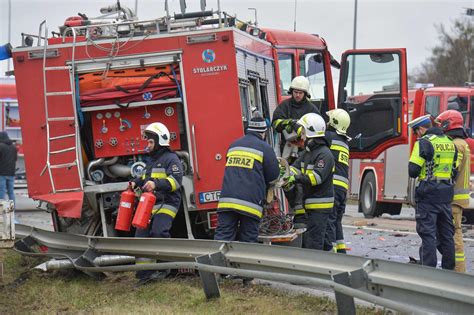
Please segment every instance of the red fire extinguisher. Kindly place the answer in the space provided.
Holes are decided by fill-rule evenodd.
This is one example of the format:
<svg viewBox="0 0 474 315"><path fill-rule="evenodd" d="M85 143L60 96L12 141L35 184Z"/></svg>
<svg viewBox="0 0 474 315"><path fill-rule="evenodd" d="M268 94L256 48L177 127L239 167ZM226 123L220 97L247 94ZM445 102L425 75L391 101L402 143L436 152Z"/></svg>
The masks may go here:
<svg viewBox="0 0 474 315"><path fill-rule="evenodd" d="M115 227L116 230L126 231L130 231L131 224L135 201L135 194L130 185L122 194L119 205L118 214Z"/></svg>
<svg viewBox="0 0 474 315"><path fill-rule="evenodd" d="M133 226L137 228L144 229L148 226L150 219L153 207L156 201L156 196L151 192L146 192L141 195L132 223Z"/></svg>

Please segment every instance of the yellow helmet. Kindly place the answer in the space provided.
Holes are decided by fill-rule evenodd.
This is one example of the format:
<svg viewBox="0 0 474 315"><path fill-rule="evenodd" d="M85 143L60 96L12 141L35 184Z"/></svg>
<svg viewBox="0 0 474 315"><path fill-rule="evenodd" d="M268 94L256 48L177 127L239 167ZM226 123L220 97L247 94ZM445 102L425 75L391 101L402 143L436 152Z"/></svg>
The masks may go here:
<svg viewBox="0 0 474 315"><path fill-rule="evenodd" d="M325 113L327 114L329 119L328 124L334 128L338 134L342 135L346 135L347 130L349 127L351 120L349 115L345 110L337 108L338 109L334 109L327 112Z"/></svg>

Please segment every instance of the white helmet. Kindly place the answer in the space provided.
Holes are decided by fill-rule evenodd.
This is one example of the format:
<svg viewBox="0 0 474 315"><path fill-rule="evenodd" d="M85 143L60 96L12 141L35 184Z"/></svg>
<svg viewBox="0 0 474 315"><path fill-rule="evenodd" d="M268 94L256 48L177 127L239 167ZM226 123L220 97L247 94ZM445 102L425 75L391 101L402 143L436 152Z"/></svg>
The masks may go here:
<svg viewBox="0 0 474 315"><path fill-rule="evenodd" d="M349 127L351 120L349 115L345 110L337 108L326 112L329 118L329 120L328 124L334 128L338 134L342 135L346 135L347 130Z"/></svg>
<svg viewBox="0 0 474 315"><path fill-rule="evenodd" d="M291 95L293 89L303 91L309 95L310 84L307 78L303 76L297 76L292 80L289 91Z"/></svg>
<svg viewBox="0 0 474 315"><path fill-rule="evenodd" d="M147 126L145 130L145 134L149 134L147 136L152 139L157 140L158 140L158 144L161 146L169 146L170 140L170 133L167 127L163 124L158 122L154 122Z"/></svg>
<svg viewBox="0 0 474 315"><path fill-rule="evenodd" d="M323 137L325 136L326 124L323 118L319 115L315 113L309 113L304 115L299 119L297 123L304 127L306 137L309 138Z"/></svg>

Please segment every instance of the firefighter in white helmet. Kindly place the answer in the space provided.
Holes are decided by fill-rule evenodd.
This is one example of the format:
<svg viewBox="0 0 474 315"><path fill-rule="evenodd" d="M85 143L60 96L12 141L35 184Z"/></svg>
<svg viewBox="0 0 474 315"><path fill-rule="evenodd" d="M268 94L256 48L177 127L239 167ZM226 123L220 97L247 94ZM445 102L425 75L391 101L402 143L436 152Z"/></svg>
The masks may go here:
<svg viewBox="0 0 474 315"><path fill-rule="evenodd" d="M308 113L320 113L317 107L310 100L310 84L307 78L303 76L298 76L293 79L290 86L289 91L291 98L285 100L279 104L273 114L272 125L275 130L282 135L281 137L280 148L283 158L288 159L291 163L297 156L298 151L295 147L295 142L301 135L302 128L296 122L304 115Z"/></svg>
<svg viewBox="0 0 474 315"><path fill-rule="evenodd" d="M334 206L333 176L334 158L329 148L329 144L325 136L326 123L320 115L313 113L309 113L298 119L298 124L303 127L304 150L299 158L295 161L291 167L291 175L288 179L284 189L290 195L298 184L302 184L303 188L303 201L299 207L299 201L295 201L295 219L301 219L301 217L306 217L307 230L304 235L303 247L308 248L322 250L324 242L328 218Z"/></svg>
<svg viewBox="0 0 474 315"><path fill-rule="evenodd" d="M146 149L149 153L150 158L147 162L142 177L135 179L132 183L132 188L141 187L143 191L153 192L157 198L156 203L152 211L151 221L147 229L137 229L134 237L143 237L170 238L170 231L173 220L176 216L181 203L181 197L180 188L182 183L183 171L181 162L177 155L170 148L170 133L167 127L158 121L147 126L144 132L148 143ZM139 280L139 284L145 284L166 277L169 271L147 271L139 271L135 274ZM156 261L146 258L137 258L137 264L153 263Z"/></svg>
<svg viewBox="0 0 474 315"><path fill-rule="evenodd" d="M326 112L329 119L326 132L326 136L330 143L330 149L333 155L335 162L335 169L333 177L334 193L334 206L333 210L329 216L324 247L325 250L332 250L341 253L346 253L342 224L342 220L345 210L348 186L349 162L349 147L348 142L350 138L347 134L347 130L350 124L350 115L344 110L339 108Z"/></svg>

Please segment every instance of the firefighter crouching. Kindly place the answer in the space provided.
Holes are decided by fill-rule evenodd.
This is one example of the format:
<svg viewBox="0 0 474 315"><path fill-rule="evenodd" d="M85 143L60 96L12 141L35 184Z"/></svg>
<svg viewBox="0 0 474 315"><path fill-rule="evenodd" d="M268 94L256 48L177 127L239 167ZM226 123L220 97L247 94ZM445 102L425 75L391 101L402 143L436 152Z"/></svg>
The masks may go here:
<svg viewBox="0 0 474 315"><path fill-rule="evenodd" d="M141 187L143 191L154 192L157 201L152 211L151 221L146 229L137 229L134 237L145 237L166 238L170 238L170 230L173 220L177 214L181 201L180 187L182 183L183 172L181 162L176 154L169 149L170 141L170 135L169 131L165 125L156 121L146 127L145 133L148 143L147 147L150 157L143 174L141 178L136 178L132 184L132 188ZM140 279L139 284L143 284L166 277L169 271L137 271L136 276ZM137 258L137 264L153 263L156 261L146 258Z"/></svg>
<svg viewBox="0 0 474 315"><path fill-rule="evenodd" d="M409 177L418 178L418 186L415 193L416 209L416 230L422 241L419 251L421 265L437 267L437 247L442 255L442 268L451 270L455 268L454 232L453 218L451 208L451 203L453 199L454 189L453 179L455 170L455 164L457 157L455 145L443 132L439 127L432 127L430 115L426 115L415 119L408 124L419 138L414 145L409 162Z"/></svg>
<svg viewBox="0 0 474 315"><path fill-rule="evenodd" d="M310 96L309 92L310 88L310 84L307 78L303 76L298 76L292 80L289 91L291 98L285 100L278 105L273 114L272 125L275 131L281 134L281 143L280 150L282 158L289 160L290 163L296 159L298 153L298 149L294 143L301 135L302 128L296 122L304 115L308 113L314 113L319 114L318 108L310 100Z"/></svg>
<svg viewBox="0 0 474 315"><path fill-rule="evenodd" d="M457 151L457 161L456 165L457 173L455 180L454 191L454 197L452 203L452 211L454 219L455 233L454 232L455 255L455 271L460 272L466 272L463 238L461 225L463 209L469 206L470 171L470 150L469 146L465 140L468 136L463 127L463 118L460 112L453 110L447 110L439 115L436 119L436 122L444 132L448 136L452 139Z"/></svg>
<svg viewBox="0 0 474 315"><path fill-rule="evenodd" d="M303 247L306 248L322 250L323 248L328 218L334 206L333 173L334 163L334 159L329 147L328 141L325 137L326 124L324 120L320 115L314 113L310 113L303 116L298 122L304 129L303 135L305 149L299 158L295 161L291 167L291 175L288 179L284 188L289 195L300 183L303 188L302 202L295 201L295 218L306 216L307 228L303 238Z"/></svg>
<svg viewBox="0 0 474 315"><path fill-rule="evenodd" d="M348 178L349 170L349 147L348 142L351 138L345 135L350 124L350 116L344 109L335 109L326 113L329 119L326 134L327 139L330 143L330 149L333 155L335 164L335 169L333 177L334 193L334 206L333 211L329 215L324 247L326 251L332 250L339 253L346 253L346 249L343 232L342 219L345 212L348 186L349 182Z"/></svg>
<svg viewBox="0 0 474 315"><path fill-rule="evenodd" d="M265 119L258 115L250 120L245 136L238 139L231 144L227 153L227 159L222 188L218 205L218 221L214 239L216 240L250 242L254 243L258 241L259 224L262 216L267 191L279 178L279 163L271 146L264 141L267 127Z"/></svg>

